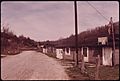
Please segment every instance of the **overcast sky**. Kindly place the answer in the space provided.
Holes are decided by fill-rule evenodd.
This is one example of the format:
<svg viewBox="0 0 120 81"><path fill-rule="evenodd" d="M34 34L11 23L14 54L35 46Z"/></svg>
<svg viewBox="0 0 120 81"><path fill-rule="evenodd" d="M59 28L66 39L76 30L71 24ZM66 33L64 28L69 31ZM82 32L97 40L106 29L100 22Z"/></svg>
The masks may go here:
<svg viewBox="0 0 120 81"><path fill-rule="evenodd" d="M23 35L27 37L29 37L37 41L52 40L56 40L60 38L64 38L70 36L70 35L75 33L74 30L75 27L74 22L74 2L72 1L31 1L27 2L23 1L3 1L1 4L1 23L4 24L8 23L10 27L10 31L11 29L17 36L19 35ZM108 21L104 19L101 15L97 13L95 9L90 6L86 1L79 1L77 2L78 14L78 31L79 33L88 29L94 28L98 26L103 26L106 24L108 24ZM108 20L112 17L114 22L119 21L119 3L116 1L89 1L89 3L90 3L105 16Z"/></svg>

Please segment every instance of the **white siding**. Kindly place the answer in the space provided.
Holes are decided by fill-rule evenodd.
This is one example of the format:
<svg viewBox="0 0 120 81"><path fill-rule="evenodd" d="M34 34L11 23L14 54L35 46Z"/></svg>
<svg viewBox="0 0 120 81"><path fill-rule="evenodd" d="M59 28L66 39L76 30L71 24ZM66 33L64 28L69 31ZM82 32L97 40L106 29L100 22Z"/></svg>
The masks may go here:
<svg viewBox="0 0 120 81"><path fill-rule="evenodd" d="M43 48L43 53L47 53L47 49L45 48Z"/></svg>
<svg viewBox="0 0 120 81"><path fill-rule="evenodd" d="M60 59L63 59L63 49L56 49L56 57Z"/></svg>
<svg viewBox="0 0 120 81"><path fill-rule="evenodd" d="M67 54L67 48L65 48L65 55L70 55L70 48L68 48L69 50Z"/></svg>
<svg viewBox="0 0 120 81"><path fill-rule="evenodd" d="M108 65L112 66L112 48L104 47L103 49L102 47L103 59L103 65Z"/></svg>
<svg viewBox="0 0 120 81"><path fill-rule="evenodd" d="M88 47L84 47L87 48L87 57L84 57L84 62L88 62L89 60L88 61L89 55L89 48ZM81 50L82 48L81 53L83 56L83 47L82 46Z"/></svg>

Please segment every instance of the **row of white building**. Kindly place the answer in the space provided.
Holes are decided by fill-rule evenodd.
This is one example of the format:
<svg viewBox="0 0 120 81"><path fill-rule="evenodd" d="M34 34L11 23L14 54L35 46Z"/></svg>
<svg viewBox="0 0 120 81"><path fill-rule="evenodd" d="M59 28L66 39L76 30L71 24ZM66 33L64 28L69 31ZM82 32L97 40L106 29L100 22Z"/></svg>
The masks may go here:
<svg viewBox="0 0 120 81"><path fill-rule="evenodd" d="M95 46L91 45L82 46L78 48L78 57L80 62L82 58L81 54L82 55L84 55L84 61L87 62L95 63L96 62L96 58L99 53L100 57L102 66L103 65L108 65L112 66L112 60L113 54L112 56L113 52L112 54L113 49L112 51L112 46L107 45L107 38L105 37L100 37L102 38L98 38L98 44L102 44L100 45L102 46L98 45ZM42 46L42 48L41 46L42 50L41 52L49 54L53 53L54 55L55 53L56 58L60 59L71 60L75 61L76 57L76 53L75 48L71 47L58 47L54 48L56 47L50 47L52 46L46 47L46 48ZM116 47L115 52L115 57L114 61L115 59L115 64L119 64L119 47Z"/></svg>

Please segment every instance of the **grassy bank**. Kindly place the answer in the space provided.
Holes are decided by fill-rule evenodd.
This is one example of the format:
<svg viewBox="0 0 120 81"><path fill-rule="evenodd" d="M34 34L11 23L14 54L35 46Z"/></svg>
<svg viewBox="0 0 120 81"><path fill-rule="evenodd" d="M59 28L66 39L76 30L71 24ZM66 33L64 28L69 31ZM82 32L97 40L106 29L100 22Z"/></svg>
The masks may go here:
<svg viewBox="0 0 120 81"><path fill-rule="evenodd" d="M85 66L86 68L86 72L88 73L85 74L81 73L81 72L80 68L76 67L72 66L74 67L70 67L66 68L66 71L69 76L71 79L72 80L95 80L95 76L96 68L94 67L89 67L89 66L87 63ZM99 77L100 80L119 80L119 66L117 65L113 67L107 66L100 66L100 70Z"/></svg>
<svg viewBox="0 0 120 81"><path fill-rule="evenodd" d="M89 79L88 75L84 74L82 74L80 68L76 67L68 67L70 68L66 68L66 72L71 79L72 80L89 80Z"/></svg>
<svg viewBox="0 0 120 81"><path fill-rule="evenodd" d="M99 79L102 80L118 80L119 78L119 66L117 65L113 67L109 66L100 66ZM87 67L87 71L90 77L91 75L93 76L89 78L94 79L95 75L94 74L96 70L96 69L91 67Z"/></svg>

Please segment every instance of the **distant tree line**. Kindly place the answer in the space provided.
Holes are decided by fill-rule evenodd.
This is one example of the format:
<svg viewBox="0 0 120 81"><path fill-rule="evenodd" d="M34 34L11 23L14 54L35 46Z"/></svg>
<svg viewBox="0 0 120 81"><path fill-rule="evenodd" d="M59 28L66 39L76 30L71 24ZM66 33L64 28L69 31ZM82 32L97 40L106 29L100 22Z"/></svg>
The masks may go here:
<svg viewBox="0 0 120 81"><path fill-rule="evenodd" d="M28 37L22 36L24 35L17 36L11 31L10 30L8 27L3 27L3 28L1 32L1 53L6 54L13 54L18 52L19 53L21 48L26 48L24 47L29 48L36 47L37 46L37 42L33 40Z"/></svg>

